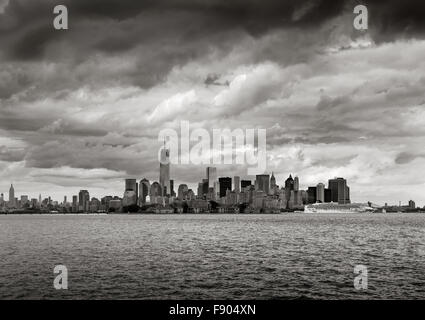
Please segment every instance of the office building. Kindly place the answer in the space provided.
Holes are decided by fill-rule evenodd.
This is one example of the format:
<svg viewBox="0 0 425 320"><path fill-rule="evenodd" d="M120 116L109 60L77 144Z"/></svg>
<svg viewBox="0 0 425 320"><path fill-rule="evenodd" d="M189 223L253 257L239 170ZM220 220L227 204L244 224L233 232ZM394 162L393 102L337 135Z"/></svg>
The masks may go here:
<svg viewBox="0 0 425 320"><path fill-rule="evenodd" d="M331 191L331 198L332 202L336 202L340 204L346 204L350 203L349 187L347 185L347 181L343 178L333 178L335 179L330 179L328 182L328 187Z"/></svg>
<svg viewBox="0 0 425 320"><path fill-rule="evenodd" d="M226 196L226 192L227 190L231 191L232 189L232 178L228 177L221 177L223 178L219 178L219 194L220 198L221 198Z"/></svg>
<svg viewBox="0 0 425 320"><path fill-rule="evenodd" d="M257 190L263 191L266 195L269 194L270 188L270 175L266 174L261 174L263 175L256 175Z"/></svg>
<svg viewBox="0 0 425 320"><path fill-rule="evenodd" d="M165 140L164 142L164 146L161 150L160 155L160 172L159 183L163 189L162 193L165 197L165 195L170 195L171 193L170 178L170 150L165 147Z"/></svg>
<svg viewBox="0 0 425 320"><path fill-rule="evenodd" d="M323 183L319 183L316 187L316 201L319 202L324 203L325 201L325 185Z"/></svg>

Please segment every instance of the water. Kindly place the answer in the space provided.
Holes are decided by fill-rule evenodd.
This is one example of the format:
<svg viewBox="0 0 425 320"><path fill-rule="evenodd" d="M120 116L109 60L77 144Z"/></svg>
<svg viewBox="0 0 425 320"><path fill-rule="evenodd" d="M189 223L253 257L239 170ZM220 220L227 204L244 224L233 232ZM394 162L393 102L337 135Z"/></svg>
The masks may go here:
<svg viewBox="0 0 425 320"><path fill-rule="evenodd" d="M0 298L5 299L258 299L425 299L425 214L379 214L323 215L284 214L280 215L150 215L68 216L62 215L0 216ZM68 290L55 290L53 286L53 267L60 264L66 265L69 273ZM360 292L353 287L354 267L357 263L368 267L368 289Z"/></svg>

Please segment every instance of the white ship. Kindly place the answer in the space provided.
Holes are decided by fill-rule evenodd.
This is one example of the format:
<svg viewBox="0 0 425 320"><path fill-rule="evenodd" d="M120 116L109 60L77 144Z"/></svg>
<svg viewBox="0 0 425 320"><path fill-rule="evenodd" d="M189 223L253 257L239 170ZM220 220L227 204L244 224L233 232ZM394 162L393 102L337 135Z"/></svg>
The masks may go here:
<svg viewBox="0 0 425 320"><path fill-rule="evenodd" d="M340 204L332 202L328 203L318 203L306 205L304 209L304 213L358 213L375 212L376 210L375 208L371 207L367 204L360 203L346 204Z"/></svg>

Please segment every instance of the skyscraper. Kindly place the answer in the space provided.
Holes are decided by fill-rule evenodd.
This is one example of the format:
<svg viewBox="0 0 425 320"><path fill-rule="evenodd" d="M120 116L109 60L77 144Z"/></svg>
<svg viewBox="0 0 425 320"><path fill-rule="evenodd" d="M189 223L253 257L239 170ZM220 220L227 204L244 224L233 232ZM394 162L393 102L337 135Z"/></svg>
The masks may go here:
<svg viewBox="0 0 425 320"><path fill-rule="evenodd" d="M89 203L90 199L89 192L86 190L80 190L79 195L79 211L86 212L90 211L89 210Z"/></svg>
<svg viewBox="0 0 425 320"><path fill-rule="evenodd" d="M238 176L234 176L234 191L237 193L241 192L240 191L240 177Z"/></svg>
<svg viewBox="0 0 425 320"><path fill-rule="evenodd" d="M241 180L241 188L242 190L247 187L252 185L252 182L249 180Z"/></svg>
<svg viewBox="0 0 425 320"><path fill-rule="evenodd" d="M319 183L316 187L316 201L321 202L321 203L325 202L325 185L323 183Z"/></svg>
<svg viewBox="0 0 425 320"><path fill-rule="evenodd" d="M217 168L215 167L207 167L206 170L206 177L208 181L208 187L207 189L209 193L210 188L213 188L213 199L215 199L217 194L217 188L218 184L217 177Z"/></svg>
<svg viewBox="0 0 425 320"><path fill-rule="evenodd" d="M160 155L160 171L159 182L163 190L162 194L165 196L166 195L170 195L171 193L170 180L170 150L165 147L165 140L164 142L164 146L161 150Z"/></svg>
<svg viewBox="0 0 425 320"><path fill-rule="evenodd" d="M11 184L11 186L9 190L9 207L14 208L16 207L15 198L15 194L13 184Z"/></svg>
<svg viewBox="0 0 425 320"><path fill-rule="evenodd" d="M294 179L294 187L293 187L295 192L299 191L299 179L297 175Z"/></svg>
<svg viewBox="0 0 425 320"><path fill-rule="evenodd" d="M123 200L123 206L136 205L138 202L138 192L139 194L138 188L138 184L136 180L137 179L125 179L125 188Z"/></svg>
<svg viewBox="0 0 425 320"><path fill-rule="evenodd" d="M217 171L216 167L207 167L206 170L206 178L208 181L208 188L214 188L214 182L216 182L217 178Z"/></svg>
<svg viewBox="0 0 425 320"><path fill-rule="evenodd" d="M226 196L226 192L227 190L231 191L232 189L232 178L228 177L221 177L223 178L219 178L219 194L220 198L221 198Z"/></svg>
<svg viewBox="0 0 425 320"><path fill-rule="evenodd" d="M256 181L258 189L259 190L263 191L266 195L269 194L270 186L270 176L267 174L263 174L261 175L256 175Z"/></svg>
<svg viewBox="0 0 425 320"><path fill-rule="evenodd" d="M185 184L180 184L178 188L178 199L181 200L185 199L187 196L187 194L189 190L188 186Z"/></svg>
<svg viewBox="0 0 425 320"><path fill-rule="evenodd" d="M276 188L276 181L273 171L270 179L270 192L271 194L275 194Z"/></svg>
<svg viewBox="0 0 425 320"><path fill-rule="evenodd" d="M170 193L169 191L170 196L175 196L174 187L174 180L172 179L170 179Z"/></svg>
<svg viewBox="0 0 425 320"><path fill-rule="evenodd" d="M136 179L125 179L125 191L132 191L137 192L138 190L138 185Z"/></svg>
<svg viewBox="0 0 425 320"><path fill-rule="evenodd" d="M78 196L74 195L73 194L72 201L72 212L78 212Z"/></svg>
<svg viewBox="0 0 425 320"><path fill-rule="evenodd" d="M332 202L336 202L340 204L345 204L350 203L349 187L347 185L347 181L343 178L333 178L335 179L330 179L328 182L328 187L331 191L331 196Z"/></svg>
<svg viewBox="0 0 425 320"><path fill-rule="evenodd" d="M155 183L154 181L150 187L150 197L156 197L163 196L162 191L162 187L159 183L155 181ZM152 199L151 200L152 202Z"/></svg>
<svg viewBox="0 0 425 320"><path fill-rule="evenodd" d="M139 203L142 205L146 203L146 199L150 192L150 185L149 180L148 180L144 178L144 179L141 180L139 186Z"/></svg>
<svg viewBox="0 0 425 320"><path fill-rule="evenodd" d="M288 191L294 191L294 178L293 180L292 175L290 175L285 181L285 189Z"/></svg>
<svg viewBox="0 0 425 320"><path fill-rule="evenodd" d="M308 195L308 203L312 204L317 202L317 188L315 187L308 187L307 193Z"/></svg>

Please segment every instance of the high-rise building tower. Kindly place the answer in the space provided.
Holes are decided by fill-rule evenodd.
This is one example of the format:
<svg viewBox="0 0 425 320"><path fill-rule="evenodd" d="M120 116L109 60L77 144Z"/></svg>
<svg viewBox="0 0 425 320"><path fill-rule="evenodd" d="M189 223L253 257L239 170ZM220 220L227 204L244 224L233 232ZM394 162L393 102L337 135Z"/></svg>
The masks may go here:
<svg viewBox="0 0 425 320"><path fill-rule="evenodd" d="M89 192L86 190L80 190L79 195L79 210L77 211L88 212L89 210L89 203L90 199Z"/></svg>
<svg viewBox="0 0 425 320"><path fill-rule="evenodd" d="M14 188L12 183L11 186L9 190L9 207L14 208L16 207L15 198L15 193Z"/></svg>
<svg viewBox="0 0 425 320"><path fill-rule="evenodd" d="M236 193L240 193L240 177L238 176L234 176L234 190Z"/></svg>
<svg viewBox="0 0 425 320"><path fill-rule="evenodd" d="M294 190L295 192L299 191L299 178L296 176L294 179Z"/></svg>
<svg viewBox="0 0 425 320"><path fill-rule="evenodd" d="M206 177L208 181L208 189L206 190L210 190L210 188L213 188L213 198L215 198L217 194L218 190L217 169L216 167L207 167L206 170Z"/></svg>
<svg viewBox="0 0 425 320"><path fill-rule="evenodd" d="M149 196L150 190L150 185L149 180L148 180L144 178L144 179L141 180L139 186L139 201L142 206L144 203L145 205L147 196Z"/></svg>
<svg viewBox="0 0 425 320"><path fill-rule="evenodd" d="M323 203L325 202L325 185L323 183L319 183L316 187L316 201Z"/></svg>
<svg viewBox="0 0 425 320"><path fill-rule="evenodd" d="M226 196L226 192L227 190L231 191L232 189L232 178L228 177L221 177L223 178L219 178L219 194L220 198L221 198Z"/></svg>
<svg viewBox="0 0 425 320"><path fill-rule="evenodd" d="M249 180L241 180L241 189L243 190L247 187L252 185L252 182Z"/></svg>
<svg viewBox="0 0 425 320"><path fill-rule="evenodd" d="M218 181L217 180L217 168L215 167L207 167L206 170L206 178L208 181L208 188L214 188L214 182Z"/></svg>
<svg viewBox="0 0 425 320"><path fill-rule="evenodd" d="M275 193L276 189L276 181L273 171L270 179L270 191L273 195Z"/></svg>
<svg viewBox="0 0 425 320"><path fill-rule="evenodd" d="M264 174L260 175L256 175L256 181L258 190L263 191L266 195L269 194L270 186L270 176L267 174Z"/></svg>
<svg viewBox="0 0 425 320"><path fill-rule="evenodd" d="M160 171L159 182L163 190L162 194L165 196L167 195L171 195L170 176L170 150L166 148L164 140L164 145L160 153Z"/></svg>
<svg viewBox="0 0 425 320"><path fill-rule="evenodd" d="M187 194L189 190L188 186L185 184L180 184L178 188L178 196L179 200L182 200L186 199L187 195Z"/></svg>
<svg viewBox="0 0 425 320"><path fill-rule="evenodd" d="M335 179L330 179L328 182L328 187L331 191L331 196L332 202L336 202L340 204L346 204L350 203L349 187L347 185L347 181L343 178L333 178Z"/></svg>
<svg viewBox="0 0 425 320"><path fill-rule="evenodd" d="M285 189L288 191L294 191L294 178L293 180L292 176L291 174L288 178L287 180L286 178L285 185Z"/></svg>

